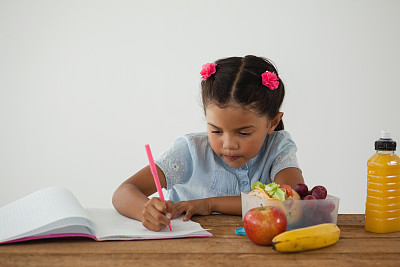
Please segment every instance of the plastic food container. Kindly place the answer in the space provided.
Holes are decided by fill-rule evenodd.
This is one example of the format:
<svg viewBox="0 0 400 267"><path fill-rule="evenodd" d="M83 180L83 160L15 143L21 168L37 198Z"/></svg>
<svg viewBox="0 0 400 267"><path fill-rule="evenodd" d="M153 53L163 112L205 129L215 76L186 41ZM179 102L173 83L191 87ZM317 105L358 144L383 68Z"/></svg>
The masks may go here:
<svg viewBox="0 0 400 267"><path fill-rule="evenodd" d="M324 223L333 223L337 224L337 220L339 203L339 198L329 195L328 195L326 199L308 200L288 200L284 201L274 200L265 200L254 196L248 195L248 192L241 192L242 212L242 219L244 219L245 214L252 208L263 206L274 206L280 208L285 212L287 220L287 230L295 229Z"/></svg>

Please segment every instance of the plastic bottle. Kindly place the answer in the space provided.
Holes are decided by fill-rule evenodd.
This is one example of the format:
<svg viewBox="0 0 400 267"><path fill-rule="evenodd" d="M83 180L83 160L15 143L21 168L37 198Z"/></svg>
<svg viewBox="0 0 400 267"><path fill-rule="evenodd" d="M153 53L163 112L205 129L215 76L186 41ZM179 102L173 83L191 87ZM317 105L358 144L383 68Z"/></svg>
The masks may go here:
<svg viewBox="0 0 400 267"><path fill-rule="evenodd" d="M376 233L386 233L400 231L400 158L395 154L396 146L396 142L390 138L390 134L386 131L381 131L381 136L379 140L375 142L375 147L376 153L369 159L367 164L368 168L367 197L365 215L365 230Z"/></svg>

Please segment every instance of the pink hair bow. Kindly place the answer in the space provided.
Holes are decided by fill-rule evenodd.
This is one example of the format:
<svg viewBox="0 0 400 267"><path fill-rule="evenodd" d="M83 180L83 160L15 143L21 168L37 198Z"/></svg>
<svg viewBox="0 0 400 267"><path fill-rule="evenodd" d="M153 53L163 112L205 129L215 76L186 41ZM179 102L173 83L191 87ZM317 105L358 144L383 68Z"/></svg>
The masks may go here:
<svg viewBox="0 0 400 267"><path fill-rule="evenodd" d="M203 80L205 80L209 77L216 72L216 64L214 63L207 63L202 66L202 69L200 73L202 77Z"/></svg>
<svg viewBox="0 0 400 267"><path fill-rule="evenodd" d="M267 71L261 74L262 78L262 83L271 90L274 90L278 88L279 84L278 78L276 74L273 72L271 72Z"/></svg>

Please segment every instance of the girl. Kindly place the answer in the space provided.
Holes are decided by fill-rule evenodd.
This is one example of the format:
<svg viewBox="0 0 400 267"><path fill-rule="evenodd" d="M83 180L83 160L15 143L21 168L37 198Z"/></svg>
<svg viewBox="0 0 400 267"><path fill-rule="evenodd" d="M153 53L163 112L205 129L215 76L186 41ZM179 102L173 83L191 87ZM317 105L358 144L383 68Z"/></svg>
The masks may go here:
<svg viewBox="0 0 400 267"><path fill-rule="evenodd" d="M201 72L203 80L201 84L202 99L207 125L207 133L188 134L176 140L172 147L161 155L155 162L162 187L167 188L166 204L158 198L147 198L157 190L149 166L144 168L125 181L113 194L113 204L117 211L126 216L142 221L143 226L151 230L158 231L168 225L170 219L185 212L184 220L188 220L194 215L208 215L214 212L237 215L241 215L241 191L250 191L254 182L288 184L293 187L298 183L304 182L296 157L296 146L288 132L284 131L282 120L283 113L279 111L285 92L283 83L273 65L266 59L254 56L223 58L213 63L205 64Z"/></svg>

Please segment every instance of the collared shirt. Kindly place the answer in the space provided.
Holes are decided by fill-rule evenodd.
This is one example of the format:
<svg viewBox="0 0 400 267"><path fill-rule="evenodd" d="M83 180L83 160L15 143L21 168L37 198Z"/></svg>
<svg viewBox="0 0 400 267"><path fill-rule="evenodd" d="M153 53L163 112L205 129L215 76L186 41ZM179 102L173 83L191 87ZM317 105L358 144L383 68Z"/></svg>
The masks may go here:
<svg viewBox="0 0 400 267"><path fill-rule="evenodd" d="M293 167L299 168L296 156L297 148L288 131L274 131L271 135L267 135L262 147L256 157L255 157L239 168L234 168L227 165L221 157L214 153L209 143L207 132L187 134L177 139L172 146L159 157L155 162L163 172L166 178L167 188L167 193L166 198L176 203L182 201L223 196L240 196L241 191L251 191L251 185L257 180L265 184L273 182L276 174L280 171L286 168Z"/></svg>

